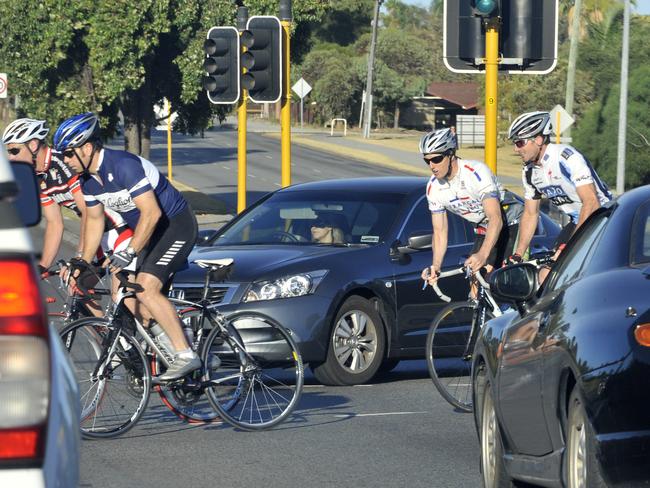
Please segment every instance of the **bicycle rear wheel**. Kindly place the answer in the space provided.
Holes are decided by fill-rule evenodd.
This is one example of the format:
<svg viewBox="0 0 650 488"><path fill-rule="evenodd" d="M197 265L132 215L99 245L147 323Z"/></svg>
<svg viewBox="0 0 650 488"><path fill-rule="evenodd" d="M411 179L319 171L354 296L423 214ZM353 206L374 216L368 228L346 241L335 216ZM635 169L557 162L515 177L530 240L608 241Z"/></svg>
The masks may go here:
<svg viewBox="0 0 650 488"><path fill-rule="evenodd" d="M241 312L229 316L225 325L226 333L217 327L213 328L206 341L201 355L204 366L204 381L211 383L206 389L207 397L222 419L237 427L247 430L263 430L274 426L285 420L295 408L301 395L304 381L304 368L298 348L290 333L281 325L269 317L259 313ZM240 345L244 345L245 351L241 350Z"/></svg>
<svg viewBox="0 0 650 488"><path fill-rule="evenodd" d="M470 337L472 321L476 310L476 305L471 302L451 303L442 310L435 319L428 332L426 347L426 359L431 378L437 390L450 404L463 411L472 412L471 365L472 354L477 333ZM491 319L491 314L486 310L486 320Z"/></svg>
<svg viewBox="0 0 650 488"><path fill-rule="evenodd" d="M213 408L201 386L203 371L200 369L191 373L180 381L168 384L163 384L156 387L163 404L181 420L191 423L208 423L221 421L218 412ZM190 309L178 313L185 327L190 325L196 339L191 346L195 348L205 341L202 334L207 332L202 328L203 324L201 319L200 310ZM152 360L151 369L154 376L160 373L161 367L160 361L154 356Z"/></svg>
<svg viewBox="0 0 650 488"><path fill-rule="evenodd" d="M125 331L121 331L113 354L106 358L106 354L110 348L115 327L103 318L85 318L71 323L61 333L61 338L68 353L72 364L79 388L81 403L81 418L80 423L82 435L89 438L106 438L118 436L126 432L135 425L144 411L148 402L151 385L151 376L147 360L137 340Z"/></svg>

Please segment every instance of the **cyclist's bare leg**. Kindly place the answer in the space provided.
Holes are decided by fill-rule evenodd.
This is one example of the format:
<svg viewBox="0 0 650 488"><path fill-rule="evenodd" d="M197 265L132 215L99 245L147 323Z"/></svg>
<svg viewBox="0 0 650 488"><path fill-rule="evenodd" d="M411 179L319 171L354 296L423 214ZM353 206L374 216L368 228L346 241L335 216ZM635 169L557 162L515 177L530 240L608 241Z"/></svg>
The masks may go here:
<svg viewBox="0 0 650 488"><path fill-rule="evenodd" d="M174 347L178 351L183 351L189 349L189 346L182 331L181 323L174 307L165 295L161 292L163 285L161 281L154 275L142 272L136 276L136 282L143 287L144 291L137 293L138 305L138 311L144 321L151 317L160 325L170 338Z"/></svg>

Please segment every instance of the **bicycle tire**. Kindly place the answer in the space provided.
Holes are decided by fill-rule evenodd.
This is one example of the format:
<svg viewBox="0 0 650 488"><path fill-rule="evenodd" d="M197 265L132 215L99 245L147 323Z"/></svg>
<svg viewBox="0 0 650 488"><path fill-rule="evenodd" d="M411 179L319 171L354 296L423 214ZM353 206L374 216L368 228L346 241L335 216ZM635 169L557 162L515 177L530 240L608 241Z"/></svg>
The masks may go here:
<svg viewBox="0 0 650 488"><path fill-rule="evenodd" d="M471 381L471 354L474 345L469 343L470 339L471 325L476 309L475 303L467 301L450 304L443 308L436 317L428 332L426 346L426 358L430 376L436 389L451 405L464 412L469 412L473 411ZM490 311L486 310L486 320L492 319ZM474 334L475 341L478 334Z"/></svg>
<svg viewBox="0 0 650 488"><path fill-rule="evenodd" d="M221 422L219 414L214 408L203 391L192 387L185 382L180 383L158 385L155 389L164 405L181 420L193 424L199 424ZM189 378L196 385L202 381L203 371L200 369L189 374ZM199 315L200 311L191 308L186 311L179 311L181 321L194 315ZM151 363L152 376L160 373L159 361L154 354ZM191 325L196 335L203 326L203 321L194 320ZM205 338L199 342L205 342ZM198 349L200 353L200 343ZM193 347L197 346L196 342Z"/></svg>
<svg viewBox="0 0 650 488"><path fill-rule="evenodd" d="M272 318L257 312L241 312L228 316L225 326L228 336L218 327L213 328L206 341L201 355L204 366L204 382L211 382L206 391L207 397L222 419L234 426L246 430L264 430L277 425L285 420L295 408L301 396L304 380L304 366L297 346L289 331ZM243 345L247 352L241 352L238 344Z"/></svg>
<svg viewBox="0 0 650 488"><path fill-rule="evenodd" d="M82 407L81 411L80 426L83 438L111 438L125 433L135 425L145 410L149 399L151 384L151 375L147 359L137 340L125 330L121 330L121 335L112 358L108 358L108 373L103 377L92 379L93 373L102 355L109 332L115 328L106 318L82 318L68 325L60 334L63 344L68 352L79 388Z"/></svg>

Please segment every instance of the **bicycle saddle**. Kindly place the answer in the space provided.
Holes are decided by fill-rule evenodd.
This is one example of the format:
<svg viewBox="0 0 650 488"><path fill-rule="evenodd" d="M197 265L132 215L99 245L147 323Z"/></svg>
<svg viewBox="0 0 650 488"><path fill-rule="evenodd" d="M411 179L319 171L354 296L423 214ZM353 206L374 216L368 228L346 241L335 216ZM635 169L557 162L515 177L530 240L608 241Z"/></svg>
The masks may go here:
<svg viewBox="0 0 650 488"><path fill-rule="evenodd" d="M234 263L234 258L225 258L223 259L199 259L192 262L203 268L212 268L219 269L227 267Z"/></svg>

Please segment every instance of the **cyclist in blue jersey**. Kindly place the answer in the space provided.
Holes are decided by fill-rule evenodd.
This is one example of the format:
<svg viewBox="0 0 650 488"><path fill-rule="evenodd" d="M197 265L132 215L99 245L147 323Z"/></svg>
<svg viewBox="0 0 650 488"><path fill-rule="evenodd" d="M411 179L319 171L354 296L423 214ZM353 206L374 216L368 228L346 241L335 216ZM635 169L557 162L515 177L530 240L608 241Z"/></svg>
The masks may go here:
<svg viewBox="0 0 650 488"><path fill-rule="evenodd" d="M94 113L84 113L69 118L60 125L54 136L55 148L62 153L64 162L81 175L80 181L87 208L87 219L82 260L71 264L78 270L83 269L91 259L101 237L105 208L118 212L134 232L129 248L109 256L112 273L124 269L137 257L135 282L143 287L143 291L137 293L138 311L145 321L152 317L167 333L176 351L173 364L158 378L163 381L179 378L201 366L200 360L185 339L175 308L164 293L175 271L184 266L196 239L197 225L193 211L184 198L155 167L150 161L129 152L104 148L101 142L99 121Z"/></svg>
<svg viewBox="0 0 650 488"><path fill-rule="evenodd" d="M521 114L510 126L508 136L515 146L515 151L523 160L522 174L525 202L524 211L520 225L520 238L514 254L509 258L509 262L520 262L532 239L537 225L540 209L540 201L543 195L570 219L564 227L554 245L557 257L575 230L580 227L593 212L613 198L604 182L600 179L587 159L576 149L570 145L549 143L552 130L551 118L548 112L538 111ZM540 271L540 280L544 279L548 273L548 269Z"/></svg>

